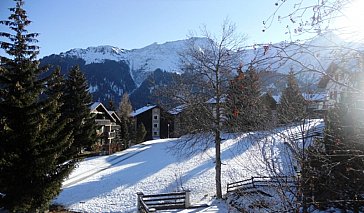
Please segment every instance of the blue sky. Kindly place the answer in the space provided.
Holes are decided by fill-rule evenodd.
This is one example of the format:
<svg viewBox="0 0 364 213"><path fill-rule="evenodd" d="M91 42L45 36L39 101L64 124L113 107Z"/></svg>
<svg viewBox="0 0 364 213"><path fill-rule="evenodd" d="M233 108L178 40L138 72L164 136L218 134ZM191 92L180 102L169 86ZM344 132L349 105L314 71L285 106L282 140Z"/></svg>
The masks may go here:
<svg viewBox="0 0 364 213"><path fill-rule="evenodd" d="M25 8L32 23L28 29L33 32L40 32L38 44L41 48L40 56L63 52L73 48L85 48L90 46L109 45L127 49L141 48L155 42L162 43L169 41L185 39L191 30L199 34L199 28L205 24L209 31L215 34L219 34L223 21L227 18L237 26L237 32L248 36L246 44L278 42L289 39L285 32L285 25L277 22L266 32L262 32L263 26L262 22L272 14L276 8L275 4L276 0L158 0L43 0L25 0ZM7 19L10 13L7 8L12 7L15 3L11 0L0 0L0 20Z"/></svg>

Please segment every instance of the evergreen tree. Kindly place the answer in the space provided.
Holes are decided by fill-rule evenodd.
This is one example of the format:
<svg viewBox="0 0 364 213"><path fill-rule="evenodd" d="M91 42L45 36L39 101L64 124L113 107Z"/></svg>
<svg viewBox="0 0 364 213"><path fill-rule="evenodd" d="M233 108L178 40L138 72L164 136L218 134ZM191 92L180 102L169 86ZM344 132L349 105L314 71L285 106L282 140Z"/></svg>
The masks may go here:
<svg viewBox="0 0 364 213"><path fill-rule="evenodd" d="M137 128L137 130L135 136L135 140L137 144L142 143L145 139L145 135L146 137L147 132L143 123L140 123Z"/></svg>
<svg viewBox="0 0 364 213"><path fill-rule="evenodd" d="M123 149L127 149L129 147L132 134L131 133L130 126L130 122L128 118L122 117L121 118L121 128L120 133L121 137L122 147Z"/></svg>
<svg viewBox="0 0 364 213"><path fill-rule="evenodd" d="M261 96L261 101L264 106L266 110L266 114L265 121L267 124L272 124L272 121L273 123L275 119L273 114L273 110L276 110L277 106L277 104L275 100L270 92L268 92Z"/></svg>
<svg viewBox="0 0 364 213"><path fill-rule="evenodd" d="M68 157L73 157L80 153L82 148L89 148L95 143L96 137L96 126L94 118L91 114L89 106L91 105L92 99L91 95L88 90L88 84L86 79L84 75L81 71L78 66L74 66L69 72L64 86L64 97L63 95L64 103L62 109L64 118L72 119L67 128L74 133L72 134L74 141L67 153Z"/></svg>
<svg viewBox="0 0 364 213"><path fill-rule="evenodd" d="M133 110L129 97L128 93L124 93L121 100L119 107L118 113L119 117L125 117L130 118L130 114L131 114Z"/></svg>
<svg viewBox="0 0 364 213"><path fill-rule="evenodd" d="M280 99L280 104L278 105L277 112L279 122L285 124L299 121L305 117L305 100L300 90L294 75L293 71L290 71L288 75L287 84L286 88L283 90L282 95Z"/></svg>
<svg viewBox="0 0 364 213"><path fill-rule="evenodd" d="M57 71L44 78L46 69L38 68L39 63L36 59L38 52L38 47L31 44L36 42L37 33L27 33L26 27L30 24L26 12L23 8L23 0L16 0L16 7L9 9L12 13L7 21L0 21L0 23L9 27L10 32L1 32L0 36L10 41L0 41L1 47L9 57L1 56L0 77L0 123L0 192L6 195L0 201L0 206L12 212L33 212L46 210L51 200L59 193L63 179L71 172L74 166L74 161L60 158L72 142L71 133L64 128L68 121L61 118L61 105L62 107L60 88L61 84L61 77Z"/></svg>
<svg viewBox="0 0 364 213"><path fill-rule="evenodd" d="M118 114L121 120L121 139L123 144L123 148L125 149L129 147L131 139L136 136L135 135L135 128L134 123L131 118L130 115L132 112L132 106L130 102L129 97L127 93L124 93L121 100L119 107Z"/></svg>
<svg viewBox="0 0 364 213"><path fill-rule="evenodd" d="M264 120L266 117L267 111L265 106L261 100L260 95L260 90L259 77L257 73L253 67L249 67L246 73L242 73L241 68L238 71L238 76L233 79L230 83L226 104L228 109L229 124L233 130L239 130L248 131L255 130L263 128Z"/></svg>

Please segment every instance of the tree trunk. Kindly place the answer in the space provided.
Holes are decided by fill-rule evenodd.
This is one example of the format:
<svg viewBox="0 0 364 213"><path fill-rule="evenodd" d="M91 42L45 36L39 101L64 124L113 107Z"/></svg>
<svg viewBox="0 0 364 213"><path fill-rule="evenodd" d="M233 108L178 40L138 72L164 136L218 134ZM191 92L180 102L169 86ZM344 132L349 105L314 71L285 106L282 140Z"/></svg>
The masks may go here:
<svg viewBox="0 0 364 213"><path fill-rule="evenodd" d="M215 176L216 184L216 197L219 199L223 198L222 197L221 177L221 158L220 149L221 141L220 134L220 130L216 129L215 132L215 151L216 159L215 166L216 178Z"/></svg>

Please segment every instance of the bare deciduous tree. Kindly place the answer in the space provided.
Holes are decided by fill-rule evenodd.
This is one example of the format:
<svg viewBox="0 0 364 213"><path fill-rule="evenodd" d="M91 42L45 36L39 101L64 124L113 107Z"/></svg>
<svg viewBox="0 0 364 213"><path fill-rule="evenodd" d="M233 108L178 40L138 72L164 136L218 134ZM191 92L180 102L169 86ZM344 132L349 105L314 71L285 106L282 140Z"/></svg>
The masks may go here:
<svg viewBox="0 0 364 213"><path fill-rule="evenodd" d="M184 72L180 79L176 80L175 85L167 90L165 95L173 98L183 109L183 124L178 127L183 128L185 132L207 135L212 133L213 139L209 141L209 137L202 139L195 136L186 138L176 145L179 150L189 151L193 152L197 150L205 150L213 143L215 147L215 161L216 178L216 198L222 198L221 179L221 160L220 151L222 126L224 119L224 98L229 81L233 75L233 71L237 68L236 64L241 56L244 37L236 34L235 30L235 26L228 21L225 21L222 26L222 32L218 37L211 35L206 28L202 28L202 39L191 36L188 42L186 50L181 54L182 68Z"/></svg>
<svg viewBox="0 0 364 213"><path fill-rule="evenodd" d="M276 2L277 10L264 22L265 30L269 30L270 24L274 19L287 20L291 22L287 27L287 34L293 33L306 35L311 32L317 34L318 40L296 41L284 42L274 45L267 45L261 57L255 57L254 63L264 65L274 71L286 68L293 68L298 71L296 74L304 73L312 76L316 79L315 84L322 77L344 88L340 97L350 97L354 92L358 100L351 102L343 99L339 100L350 113L346 115L356 119L362 113L352 114L364 108L361 102L362 88L355 87L355 83L346 81L339 77L337 72L330 72L333 62L348 71L344 73L352 79L356 78L356 72L362 72L363 54L359 45L341 41L334 34L325 32L332 31L330 22L342 15L342 9L353 1L347 0L303 1L287 0ZM362 206L362 188L357 183L364 175L357 171L362 171L362 156L363 150L358 145L354 146L351 142L360 140L360 131L349 131L350 138L356 138L356 140L345 138L345 141L341 140L344 135L336 135L329 132L330 128L325 130L325 138L330 138L331 151L337 152L332 154L328 148L326 139L314 141L307 130L306 118L295 122L301 130L285 136L291 163L287 164L291 168L295 167L300 175L299 184L294 198L290 200L293 212L294 206L301 208L301 212L307 212L310 207L315 210L319 205L323 208L338 207L345 209L352 208L357 213ZM271 175L280 175L279 165L271 157L264 144L272 142L268 138L265 142L261 142L263 161ZM335 120L337 130L342 130L354 126L353 122L346 123ZM282 14L281 8L291 4L293 9L287 14ZM330 181L330 188L321 187ZM319 200L315 200L314 194L320 194ZM355 129L363 129L361 122ZM292 126L283 127L288 131ZM297 173L293 170L292 174ZM326 177L329 173L330 177Z"/></svg>

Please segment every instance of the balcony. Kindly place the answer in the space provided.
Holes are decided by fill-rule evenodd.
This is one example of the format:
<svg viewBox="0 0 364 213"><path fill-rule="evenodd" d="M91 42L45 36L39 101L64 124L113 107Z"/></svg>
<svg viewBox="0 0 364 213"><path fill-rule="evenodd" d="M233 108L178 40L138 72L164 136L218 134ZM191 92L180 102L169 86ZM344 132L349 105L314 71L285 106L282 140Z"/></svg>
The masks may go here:
<svg viewBox="0 0 364 213"><path fill-rule="evenodd" d="M114 139L116 136L116 132L105 132L104 134L106 135L104 136L108 138L106 139Z"/></svg>
<svg viewBox="0 0 364 213"><path fill-rule="evenodd" d="M102 126L110 126L112 123L110 120L104 119L95 119L96 124Z"/></svg>

